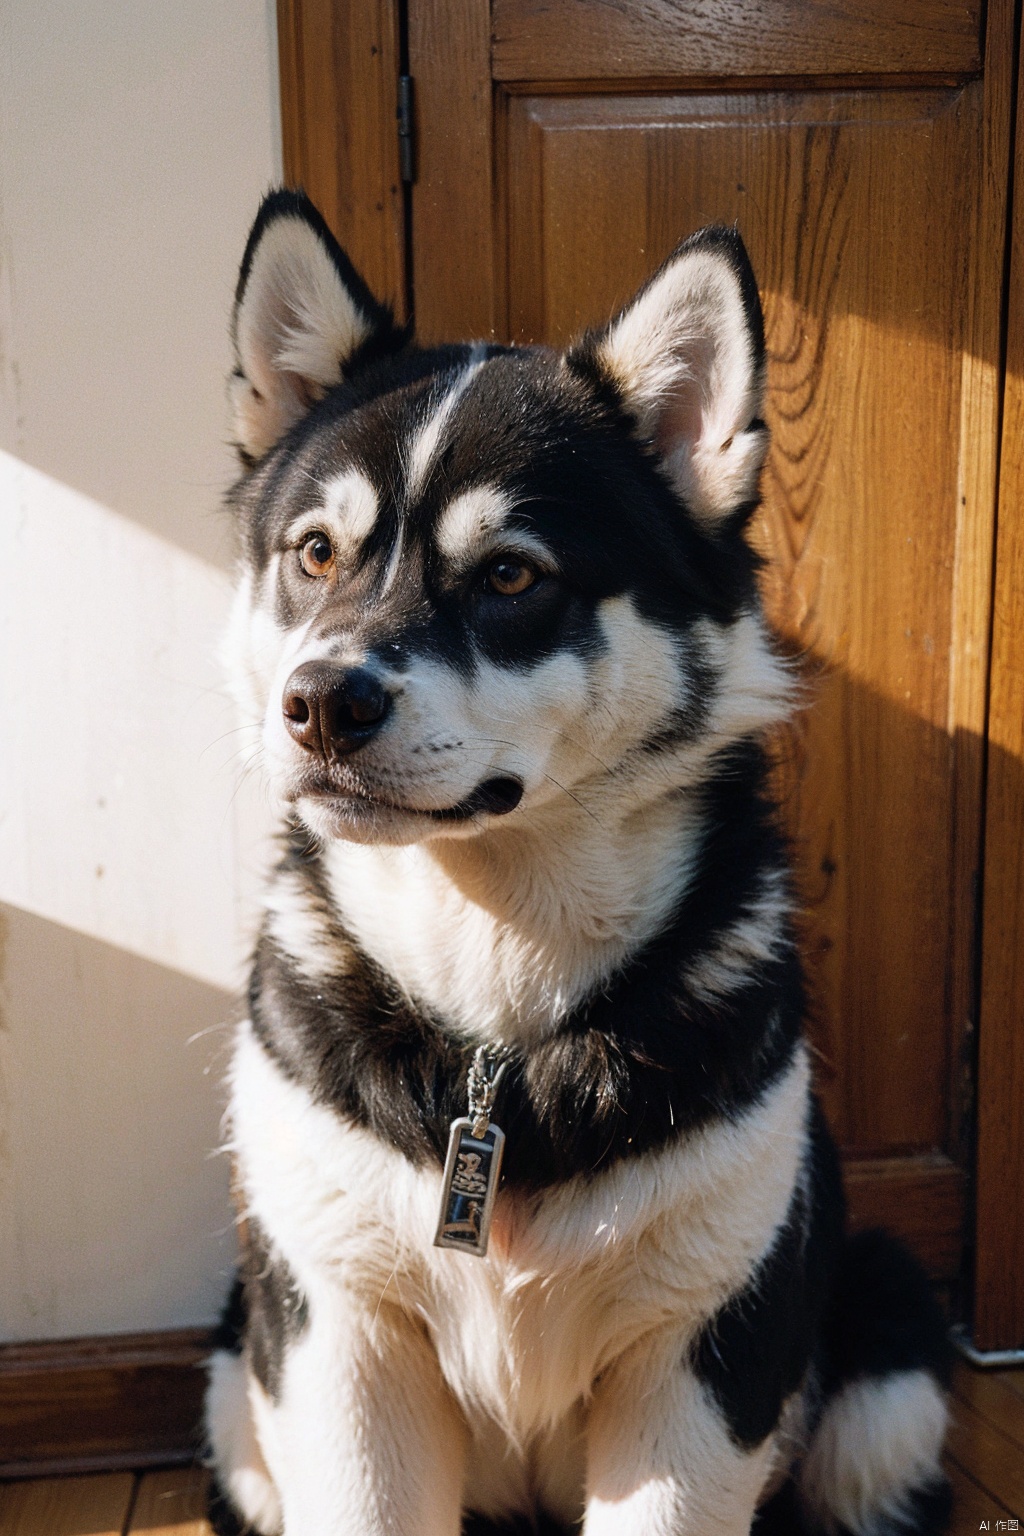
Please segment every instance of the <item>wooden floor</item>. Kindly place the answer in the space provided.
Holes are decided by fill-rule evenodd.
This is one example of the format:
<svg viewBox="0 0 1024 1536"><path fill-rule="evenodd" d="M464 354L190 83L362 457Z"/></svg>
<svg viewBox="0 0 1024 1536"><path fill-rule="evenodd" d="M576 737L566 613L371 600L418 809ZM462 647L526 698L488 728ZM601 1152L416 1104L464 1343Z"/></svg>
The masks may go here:
<svg viewBox="0 0 1024 1536"><path fill-rule="evenodd" d="M1024 1532L1024 1370L1009 1372L976 1371L963 1366L956 1371L952 1426L948 1442L947 1466L954 1485L956 1509L952 1530L955 1536L965 1536L982 1528L982 1520L992 1532L1017 1528L1008 1523L1015 1518Z"/></svg>
<svg viewBox="0 0 1024 1536"><path fill-rule="evenodd" d="M0 1536L126 1536L144 1531L153 1536L211 1536L204 1517L205 1473L196 1468L138 1473L119 1473L0 1484ZM1018 1529L1011 1521L1017 1520L1024 1534L1024 1372L978 1372L962 1367L956 1376L953 1426L949 1440L947 1466L954 1485L957 1504L950 1536L965 1536L983 1529L993 1532Z"/></svg>

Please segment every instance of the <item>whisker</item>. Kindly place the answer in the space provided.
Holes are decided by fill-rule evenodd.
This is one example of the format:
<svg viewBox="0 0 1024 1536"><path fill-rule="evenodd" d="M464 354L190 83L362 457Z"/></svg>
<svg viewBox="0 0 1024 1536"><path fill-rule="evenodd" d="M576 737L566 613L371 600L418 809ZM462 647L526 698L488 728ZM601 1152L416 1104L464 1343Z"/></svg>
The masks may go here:
<svg viewBox="0 0 1024 1536"><path fill-rule="evenodd" d="M258 731L262 728L254 723L245 723L236 726L222 733L210 741L200 752L197 761L201 762L207 753L222 742L233 736L246 731Z"/></svg>

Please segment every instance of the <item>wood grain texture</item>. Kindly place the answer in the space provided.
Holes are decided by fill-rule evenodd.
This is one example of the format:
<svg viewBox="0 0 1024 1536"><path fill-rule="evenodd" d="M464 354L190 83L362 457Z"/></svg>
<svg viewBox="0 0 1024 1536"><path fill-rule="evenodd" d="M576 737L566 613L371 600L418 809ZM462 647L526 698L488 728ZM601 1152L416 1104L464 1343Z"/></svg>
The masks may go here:
<svg viewBox="0 0 1024 1536"><path fill-rule="evenodd" d="M995 1379L999 1381L1000 1385L1024 1400L1024 1369L1017 1369L1005 1369L992 1373Z"/></svg>
<svg viewBox="0 0 1024 1536"><path fill-rule="evenodd" d="M898 6L883 0L493 0L494 75L497 80L528 81L675 75L680 76L794 75L923 72L975 73L980 68L981 6L978 0L906 0Z"/></svg>
<svg viewBox="0 0 1024 1536"><path fill-rule="evenodd" d="M980 830L980 763L950 729L949 705L962 659L953 641L958 547L963 537L961 414L969 272L983 138L981 83L926 91L511 97L508 103L508 318L513 339L562 342L585 325L605 321L683 235L705 223L738 221L761 281L767 321L773 442L759 536L771 562L766 590L773 619L805 662L814 704L789 744L788 801L808 907L806 949L817 1006L816 1032L826 1104L845 1149L859 1155L912 1155L955 1146L958 1103L949 1089L968 1029L969 972L949 965L971 928ZM973 638L984 654L986 617ZM958 861L957 835L973 855Z"/></svg>
<svg viewBox="0 0 1024 1536"><path fill-rule="evenodd" d="M125 1536L146 1532L150 1536L211 1536L211 1528L206 1518L206 1505L208 1474L202 1467L193 1467L145 1473L140 1479Z"/></svg>
<svg viewBox="0 0 1024 1536"><path fill-rule="evenodd" d="M987 1529L995 1531L994 1521L1012 1515L1012 1511L959 1466L951 1457L947 1456L944 1461L945 1470L951 1482L953 1494L953 1513L947 1536L975 1536L983 1528L981 1522L987 1519L990 1523Z"/></svg>
<svg viewBox="0 0 1024 1536"><path fill-rule="evenodd" d="M57 1480L0 1486L0 1529L4 1536L121 1536L130 1510L134 1480L129 1473L115 1475L74 1477Z"/></svg>
<svg viewBox="0 0 1024 1536"><path fill-rule="evenodd" d="M955 1374L954 1389L959 1399L971 1407L978 1416L1013 1441L1024 1461L1024 1395L1014 1387L1019 1374L1006 1371L986 1371L970 1369L961 1365Z"/></svg>
<svg viewBox="0 0 1024 1536"><path fill-rule="evenodd" d="M415 0L409 7L409 55L416 95L418 175L413 191L414 256L413 277L417 337L424 342L495 336L499 282L493 180L493 120L488 6L477 0Z"/></svg>
<svg viewBox="0 0 1024 1536"><path fill-rule="evenodd" d="M1024 1519L1024 1448L1000 1426L991 1425L963 1397L956 1395L953 1400L951 1422L947 1445L948 1457L963 1469L970 1469L972 1477L1015 1516Z"/></svg>
<svg viewBox="0 0 1024 1536"><path fill-rule="evenodd" d="M974 1340L979 1348L1009 1348L1024 1344L1024 991L1024 117L1018 96L1015 192L1012 216L1009 300L990 688L986 810L981 995L978 1072L977 1211Z"/></svg>
<svg viewBox="0 0 1024 1536"><path fill-rule="evenodd" d="M165 1333L128 1335L0 1347L0 1477L27 1477L45 1470L77 1471L165 1464L174 1460L190 1461L198 1448L205 1377L204 1364L211 1346L208 1331L192 1329Z"/></svg>
<svg viewBox="0 0 1024 1536"><path fill-rule="evenodd" d="M399 47L397 0L359 0L343 6L329 0L278 0L278 30L285 181L306 188L375 294L390 303L401 321L407 318L404 211L396 120Z"/></svg>

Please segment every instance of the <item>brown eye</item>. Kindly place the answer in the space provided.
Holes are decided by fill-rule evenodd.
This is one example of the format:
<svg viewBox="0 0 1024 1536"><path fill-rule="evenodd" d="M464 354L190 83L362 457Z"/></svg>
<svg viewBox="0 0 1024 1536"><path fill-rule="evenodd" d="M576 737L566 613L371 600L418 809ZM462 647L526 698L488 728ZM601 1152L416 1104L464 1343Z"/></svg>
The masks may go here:
<svg viewBox="0 0 1024 1536"><path fill-rule="evenodd" d="M506 596L520 595L534 585L538 578L538 572L531 566L521 561L512 559L504 559L495 562L489 569L487 575L487 586L490 591Z"/></svg>
<svg viewBox="0 0 1024 1536"><path fill-rule="evenodd" d="M309 577L320 577L326 575L334 565L334 551L329 539L322 532L316 531L307 538L300 551L300 562L303 570Z"/></svg>

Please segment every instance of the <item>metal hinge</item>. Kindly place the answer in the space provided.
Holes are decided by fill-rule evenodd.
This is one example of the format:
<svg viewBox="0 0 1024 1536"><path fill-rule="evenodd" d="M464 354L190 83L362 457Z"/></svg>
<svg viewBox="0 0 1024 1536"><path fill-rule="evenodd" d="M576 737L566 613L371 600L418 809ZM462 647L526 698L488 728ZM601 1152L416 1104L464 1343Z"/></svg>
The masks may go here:
<svg viewBox="0 0 1024 1536"><path fill-rule="evenodd" d="M398 78L397 116L401 181L410 184L414 182L413 103L413 80L410 75L401 74Z"/></svg>

